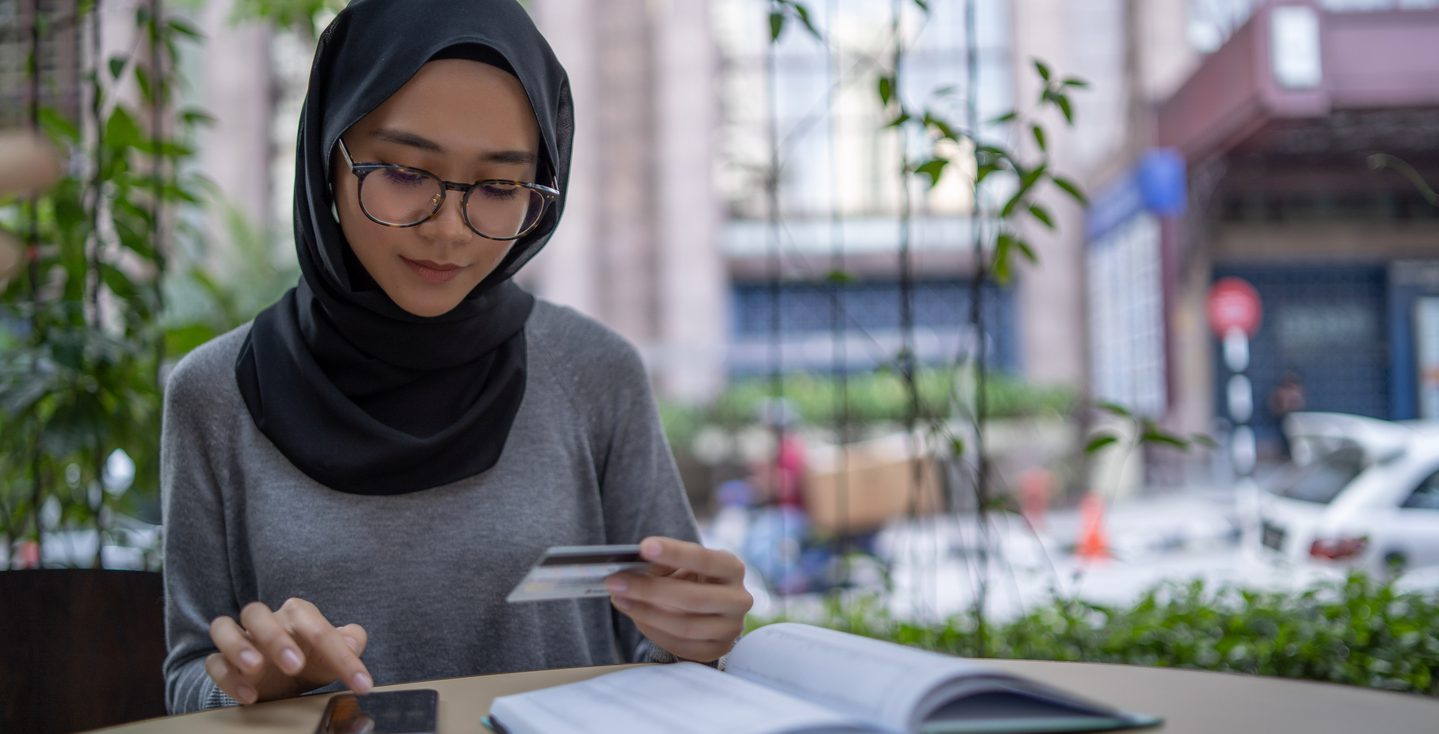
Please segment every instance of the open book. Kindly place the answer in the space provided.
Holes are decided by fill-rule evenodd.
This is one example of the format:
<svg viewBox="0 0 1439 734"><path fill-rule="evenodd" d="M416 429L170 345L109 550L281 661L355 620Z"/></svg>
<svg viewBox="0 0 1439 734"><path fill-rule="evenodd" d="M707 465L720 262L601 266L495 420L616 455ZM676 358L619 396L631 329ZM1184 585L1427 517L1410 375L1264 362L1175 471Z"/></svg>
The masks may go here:
<svg viewBox="0 0 1439 734"><path fill-rule="evenodd" d="M805 732L1092 732L1158 725L1157 718L1125 713L1079 699L1036 682L989 669L976 662L803 624L781 623L760 628L745 636L728 655L725 673L694 663L641 667L603 675L584 681L494 699L488 719L492 729L509 734L545 734L575 731L783 734Z"/></svg>

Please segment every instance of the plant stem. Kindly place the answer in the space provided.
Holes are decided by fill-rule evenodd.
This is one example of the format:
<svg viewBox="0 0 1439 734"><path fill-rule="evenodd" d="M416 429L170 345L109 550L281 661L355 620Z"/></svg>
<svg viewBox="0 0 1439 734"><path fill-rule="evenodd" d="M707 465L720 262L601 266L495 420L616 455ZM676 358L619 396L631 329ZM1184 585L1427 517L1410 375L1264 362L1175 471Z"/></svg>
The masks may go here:
<svg viewBox="0 0 1439 734"><path fill-rule="evenodd" d="M983 320L984 283L987 275L982 233L978 183L971 201L970 223L974 269L971 285L970 312L970 332L976 340L975 373L975 428L974 435L976 463L976 514L978 527L980 560L978 568L975 610L976 637L976 657L984 657L987 651L986 602L988 585L989 523L988 463L984 437L987 406L985 383L987 379L986 362L987 341ZM967 84L966 105L966 125L974 134L978 135L978 72L976 0L967 0L964 15Z"/></svg>

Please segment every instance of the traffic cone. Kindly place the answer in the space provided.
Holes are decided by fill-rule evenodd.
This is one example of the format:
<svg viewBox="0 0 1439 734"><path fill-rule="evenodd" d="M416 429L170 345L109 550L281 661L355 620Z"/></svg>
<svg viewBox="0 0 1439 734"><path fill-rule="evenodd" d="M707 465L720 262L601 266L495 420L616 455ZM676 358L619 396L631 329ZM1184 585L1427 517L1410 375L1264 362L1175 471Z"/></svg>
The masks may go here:
<svg viewBox="0 0 1439 734"><path fill-rule="evenodd" d="M1091 492L1084 497L1080 504L1081 520L1081 532L1075 555L1083 561L1100 561L1112 558L1103 524L1103 501L1096 493Z"/></svg>

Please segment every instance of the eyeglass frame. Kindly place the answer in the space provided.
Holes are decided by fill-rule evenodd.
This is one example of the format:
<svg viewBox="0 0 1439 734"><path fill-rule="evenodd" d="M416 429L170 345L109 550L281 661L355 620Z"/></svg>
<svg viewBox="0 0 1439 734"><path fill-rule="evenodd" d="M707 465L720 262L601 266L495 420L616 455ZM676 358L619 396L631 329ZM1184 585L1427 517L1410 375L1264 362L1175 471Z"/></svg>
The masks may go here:
<svg viewBox="0 0 1439 734"><path fill-rule="evenodd" d="M381 163L355 163L342 138L337 138L337 144L350 171L357 179L356 200L362 213L371 221L383 226L395 228L412 228L431 220L443 207L449 190L464 191L460 208L461 217L468 229L483 238L498 241L510 241L522 238L538 226L548 205L560 197L560 193L556 188L536 183L510 179L483 179L468 184L448 181L429 171L411 166ZM365 177L378 170L396 170L416 172L440 182L440 194L431 212L419 220L409 224L397 224L381 221L371 214L363 203L362 191ZM509 237L493 237L480 232L471 222L468 215L468 201L475 188L491 183L498 183L518 186L541 194L540 211L531 225L521 232Z"/></svg>

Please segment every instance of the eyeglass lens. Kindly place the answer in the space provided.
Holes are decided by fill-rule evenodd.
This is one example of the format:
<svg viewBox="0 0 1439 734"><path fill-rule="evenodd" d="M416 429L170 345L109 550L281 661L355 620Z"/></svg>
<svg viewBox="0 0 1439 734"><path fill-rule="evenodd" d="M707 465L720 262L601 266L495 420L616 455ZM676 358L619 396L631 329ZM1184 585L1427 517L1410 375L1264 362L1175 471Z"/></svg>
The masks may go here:
<svg viewBox="0 0 1439 734"><path fill-rule="evenodd" d="M444 195L444 188L439 178L420 170L396 167L377 170L364 178L360 186L360 203L369 216L383 223L395 226L411 226L422 222L437 211ZM544 207L544 197L538 192L517 184L491 181L472 188L465 199L465 213L470 226L482 236L498 239L509 239L522 235L535 225Z"/></svg>

